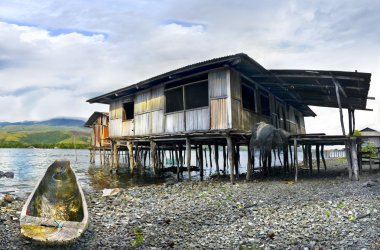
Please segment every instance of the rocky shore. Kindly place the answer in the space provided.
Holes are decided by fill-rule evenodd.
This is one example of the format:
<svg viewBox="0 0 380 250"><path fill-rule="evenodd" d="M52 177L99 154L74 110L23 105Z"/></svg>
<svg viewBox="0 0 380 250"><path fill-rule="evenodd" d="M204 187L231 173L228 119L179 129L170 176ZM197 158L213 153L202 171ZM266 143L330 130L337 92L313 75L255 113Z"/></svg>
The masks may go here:
<svg viewBox="0 0 380 250"><path fill-rule="evenodd" d="M72 245L60 247L64 249L228 249L380 249L380 171L371 174L364 172L358 182L348 180L344 169L336 167L336 169L310 176L306 173L301 173L299 182L295 184L283 177L279 177L250 182L240 181L233 186L227 181L205 181L181 182L171 185L167 184L123 189L115 195L103 197L101 191L86 194L91 220L90 227L81 239ZM41 249L41 246L20 237L18 217L24 201L16 199L10 203L2 201L0 211L0 249Z"/></svg>

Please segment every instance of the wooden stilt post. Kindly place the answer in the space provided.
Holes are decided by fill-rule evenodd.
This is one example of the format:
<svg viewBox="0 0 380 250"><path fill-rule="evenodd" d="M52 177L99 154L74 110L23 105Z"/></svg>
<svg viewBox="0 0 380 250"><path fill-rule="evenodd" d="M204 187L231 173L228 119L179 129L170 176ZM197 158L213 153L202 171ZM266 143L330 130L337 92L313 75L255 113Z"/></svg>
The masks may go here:
<svg viewBox="0 0 380 250"><path fill-rule="evenodd" d="M307 149L307 145L301 145L303 154L303 165L305 168L308 164L308 156Z"/></svg>
<svg viewBox="0 0 380 250"><path fill-rule="evenodd" d="M324 145L321 145L321 151L320 152L321 156L325 171L327 171L326 160L325 162L324 151Z"/></svg>
<svg viewBox="0 0 380 250"><path fill-rule="evenodd" d="M206 170L208 167L208 161L207 156L207 152L206 148L203 148L204 154L204 158L206 165Z"/></svg>
<svg viewBox="0 0 380 250"><path fill-rule="evenodd" d="M297 140L298 139L294 138L294 157L295 173L295 182L299 181L298 180L298 155L297 144Z"/></svg>
<svg viewBox="0 0 380 250"><path fill-rule="evenodd" d="M188 171L189 180L191 181L191 164L190 166L191 162L191 142L189 137L187 137L186 140L186 164Z"/></svg>
<svg viewBox="0 0 380 250"><path fill-rule="evenodd" d="M235 160L235 173L237 179L239 176L239 169L240 153L240 147L241 146L237 145L236 145L235 149L236 147L235 158L234 156Z"/></svg>
<svg viewBox="0 0 380 250"><path fill-rule="evenodd" d="M101 150L99 146L99 157L100 165L103 165L102 158Z"/></svg>
<svg viewBox="0 0 380 250"><path fill-rule="evenodd" d="M130 172L133 177L134 169L134 164L135 166L133 151L133 144L130 140L129 142L128 140L127 145L129 153L129 160Z"/></svg>
<svg viewBox="0 0 380 250"><path fill-rule="evenodd" d="M179 160L180 167L181 171L180 172L182 180L183 178L183 164L184 166L183 161L183 146L181 142L178 146Z"/></svg>
<svg viewBox="0 0 380 250"><path fill-rule="evenodd" d="M311 149L312 145L307 145L308 162L308 163L310 171L311 174L313 170L312 161L312 153Z"/></svg>
<svg viewBox="0 0 380 250"><path fill-rule="evenodd" d="M218 144L215 144L214 147L215 160L216 168L217 175L218 177L220 176L219 161L219 149Z"/></svg>
<svg viewBox="0 0 380 250"><path fill-rule="evenodd" d="M173 144L175 155L176 162L177 168L177 181L181 180L180 179L180 165L178 151L178 145L174 144Z"/></svg>
<svg viewBox="0 0 380 250"><path fill-rule="evenodd" d="M343 136L346 136L345 128L344 126L343 115L340 97L340 86L338 82L333 78L333 81L335 85L335 89L340 116L340 120ZM345 145L346 157L348 163L348 167L349 179L353 180L352 179L352 172L353 164L351 152L352 150L351 148L350 150L351 144L349 141L346 141Z"/></svg>
<svg viewBox="0 0 380 250"><path fill-rule="evenodd" d="M348 114L349 130L349 135L352 136L354 131L353 132L352 121L352 113L350 107L348 110L347 108Z"/></svg>
<svg viewBox="0 0 380 250"><path fill-rule="evenodd" d="M235 183L234 168L234 147L233 142L231 136L227 136L227 147L229 159L230 169L230 180L233 185Z"/></svg>
<svg viewBox="0 0 380 250"><path fill-rule="evenodd" d="M116 172L118 171L119 166L118 151L117 143L115 142L114 141L113 148L113 154L115 166Z"/></svg>
<svg viewBox="0 0 380 250"><path fill-rule="evenodd" d="M199 159L200 175L201 180L203 180L204 173L203 164L203 154L202 150L203 152L202 148L203 148L202 144L200 144L198 150Z"/></svg>
<svg viewBox="0 0 380 250"><path fill-rule="evenodd" d="M351 139L351 152L352 168L354 180L358 181L359 179L358 163L356 147L356 139Z"/></svg>
<svg viewBox="0 0 380 250"><path fill-rule="evenodd" d="M294 164L292 150L291 145L289 145L290 162L291 168L293 171L294 167Z"/></svg>
<svg viewBox="0 0 380 250"><path fill-rule="evenodd" d="M155 142L152 139L150 142L150 165L151 169L156 177L157 175L157 165L156 156L157 158L156 151L156 146L157 146Z"/></svg>
<svg viewBox="0 0 380 250"><path fill-rule="evenodd" d="M252 179L253 168L252 165L252 158L250 144L249 142L247 145L247 169L246 180L249 181Z"/></svg>
<svg viewBox="0 0 380 250"><path fill-rule="evenodd" d="M320 155L319 150L319 146L317 143L316 148L316 157L317 165L318 173L320 173Z"/></svg>
<svg viewBox="0 0 380 250"><path fill-rule="evenodd" d="M227 166L226 161L226 147L227 146L223 145L223 174L226 175L226 164Z"/></svg>
<svg viewBox="0 0 380 250"><path fill-rule="evenodd" d="M210 144L208 144L209 156L210 170L211 173L213 167L212 160L212 148Z"/></svg>

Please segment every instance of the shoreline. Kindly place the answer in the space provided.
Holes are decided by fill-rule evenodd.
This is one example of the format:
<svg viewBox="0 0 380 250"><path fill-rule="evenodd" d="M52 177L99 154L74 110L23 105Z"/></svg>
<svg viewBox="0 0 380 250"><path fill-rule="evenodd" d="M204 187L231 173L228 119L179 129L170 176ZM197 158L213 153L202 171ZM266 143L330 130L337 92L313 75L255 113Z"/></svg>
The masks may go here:
<svg viewBox="0 0 380 250"><path fill-rule="evenodd" d="M349 249L380 249L380 171L376 169L370 176L366 170L361 176L360 181L349 181L344 166L332 167L324 174L304 175L297 184L288 184L283 179L275 177L265 180L258 180L251 182L239 181L233 186L227 181L185 181L174 184L155 185L126 188L114 196L102 197L102 192L97 191L86 193L91 221L90 226L79 241L68 246L57 247L60 249L128 249L132 248L143 249L211 249L323 249L343 247ZM11 249L41 249L40 245L21 238L19 234L18 213L25 200L17 200L1 208L0 225L0 244Z"/></svg>

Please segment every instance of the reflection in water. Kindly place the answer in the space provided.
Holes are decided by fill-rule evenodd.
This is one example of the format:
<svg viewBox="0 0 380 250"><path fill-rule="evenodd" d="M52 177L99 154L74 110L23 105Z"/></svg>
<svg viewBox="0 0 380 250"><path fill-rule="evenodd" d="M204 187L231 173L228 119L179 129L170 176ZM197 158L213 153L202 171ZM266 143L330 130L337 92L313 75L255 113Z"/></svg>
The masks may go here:
<svg viewBox="0 0 380 250"><path fill-rule="evenodd" d="M110 172L108 167L100 166L98 161L98 157L95 158L96 164L89 164L89 150L53 149L0 149L0 171L11 171L15 174L13 179L3 178L0 179L0 198L5 193L11 193L25 197L26 192L31 192L39 180L44 174L48 166L58 159L65 159L70 160L71 166L75 171L84 191L88 192L105 188L117 188L115 187L125 188L137 185L145 185L159 183L163 182L163 179L154 179L149 171L138 172L132 177L123 164L120 169L123 173L116 174ZM247 160L247 152L242 148L240 152L240 161L239 172L243 174L246 170ZM205 157L204 161L205 165L205 179L209 175L215 172L215 162L212 169L208 159L210 157ZM196 166L196 158L195 151L192 149L191 158L191 165ZM192 172L192 179L199 179L199 172ZM219 164L221 171L223 168L223 157L219 157ZM186 170L183 174L185 179L188 178ZM299 151L299 160L302 156L302 152ZM277 157L276 164L280 164ZM227 166L226 173L227 175L229 170ZM257 159L255 165L259 164ZM258 152L255 158L258 159ZM122 164L124 159L121 159Z"/></svg>
<svg viewBox="0 0 380 250"><path fill-rule="evenodd" d="M106 166L101 167L91 164L88 169L88 174L91 187L96 190L101 190L105 188L126 188L132 186L138 186L154 184L158 184L163 182L164 179L156 178L152 175L150 171L146 170L142 172L135 173L134 176L131 176L130 172L127 170L125 165L121 165L120 169L118 174L110 172L109 168Z"/></svg>

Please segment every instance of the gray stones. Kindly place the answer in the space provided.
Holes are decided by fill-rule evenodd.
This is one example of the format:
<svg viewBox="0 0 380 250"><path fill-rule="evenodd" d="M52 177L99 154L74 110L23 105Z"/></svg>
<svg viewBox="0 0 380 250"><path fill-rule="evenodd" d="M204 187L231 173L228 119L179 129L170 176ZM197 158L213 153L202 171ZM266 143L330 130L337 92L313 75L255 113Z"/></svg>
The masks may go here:
<svg viewBox="0 0 380 250"><path fill-rule="evenodd" d="M4 177L9 178L14 178L14 173L12 172L6 172L0 171L0 178Z"/></svg>
<svg viewBox="0 0 380 250"><path fill-rule="evenodd" d="M86 193L91 221L90 228L78 242L71 244L70 249L109 249L113 248L130 249L132 245L139 249L165 249L170 248L179 249L210 248L233 249L341 249L359 249L363 248L372 249L379 242L380 202L379 196L370 188L363 188L360 183L356 184L331 178L321 178L290 185L275 180L269 181L243 182L233 185L227 182L183 182L179 185L156 185L123 189L114 196L102 197L100 192ZM19 249L35 246L33 242L27 244L20 238L18 222L13 220L24 202L16 200L0 208L0 244ZM369 177L361 176L364 182L369 181ZM361 219L357 219L368 213L372 215Z"/></svg>

